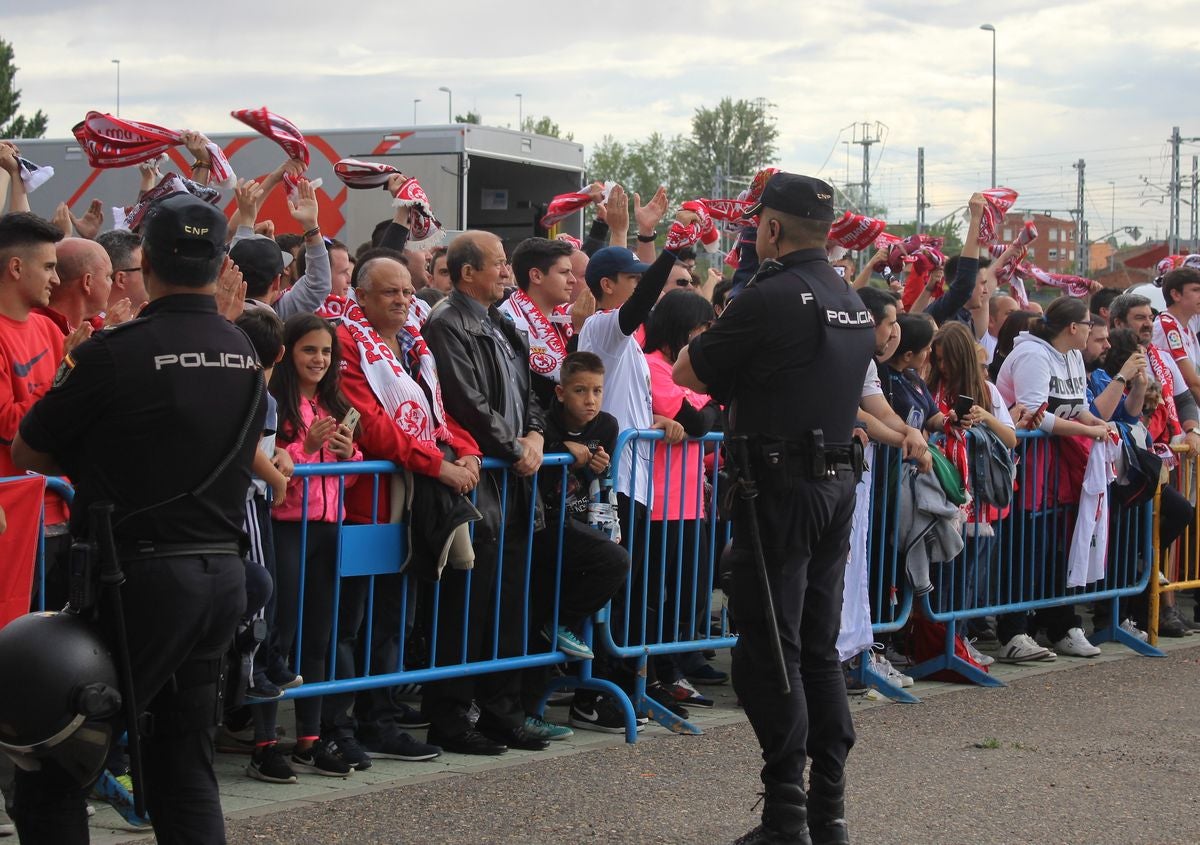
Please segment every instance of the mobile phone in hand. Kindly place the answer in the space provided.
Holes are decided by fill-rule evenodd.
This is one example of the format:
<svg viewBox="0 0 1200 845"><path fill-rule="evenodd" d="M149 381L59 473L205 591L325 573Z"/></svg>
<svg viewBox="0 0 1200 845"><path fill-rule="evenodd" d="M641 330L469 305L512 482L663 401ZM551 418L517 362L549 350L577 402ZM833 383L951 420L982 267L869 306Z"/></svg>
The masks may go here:
<svg viewBox="0 0 1200 845"><path fill-rule="evenodd" d="M361 417L360 413L356 408L351 407L342 420L341 424L347 427L352 432L353 432Z"/></svg>
<svg viewBox="0 0 1200 845"><path fill-rule="evenodd" d="M953 407L957 420L961 423L970 412L971 408L976 404L976 400L972 397L964 395L959 395Z"/></svg>

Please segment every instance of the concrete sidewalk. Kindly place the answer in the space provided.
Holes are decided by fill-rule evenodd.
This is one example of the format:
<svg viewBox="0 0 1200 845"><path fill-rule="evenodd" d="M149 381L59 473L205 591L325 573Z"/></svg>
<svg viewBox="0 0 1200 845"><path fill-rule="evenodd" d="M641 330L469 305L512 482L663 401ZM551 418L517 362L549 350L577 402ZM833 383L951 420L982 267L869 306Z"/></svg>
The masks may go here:
<svg viewBox="0 0 1200 845"><path fill-rule="evenodd" d="M577 817L581 803L590 809L554 838L560 840L586 833L614 841L646 842L725 841L752 826L758 750L729 686L704 688L717 702L713 710L692 709L693 722L705 730L706 737L681 737L655 725L646 728L636 746L626 746L620 736L583 731L543 752L511 751L497 758L447 754L426 764L379 760L370 769L345 780L304 775L296 785L265 784L244 776L245 755L218 754L217 769L232 842L532 842L560 827L561 818ZM1138 657L1123 647L1106 643L1101 656L1088 660L1061 657L1052 664L993 665L993 675L1015 685L1007 690L987 690L959 684L919 682L910 690L927 703L899 707L877 696L850 699L861 740L851 759L856 794L864 761L893 747L892 742L874 743L872 726L885 721L903 723L905 735L931 731L938 736L939 712L948 708L967 727L994 702L1011 698L1014 689L1043 691L1050 700L1067 687L1067 675L1099 680L1107 663L1168 685L1182 664L1195 669L1195 654L1189 650L1163 660ZM698 806L703 819L676 818L665 804L653 815L670 822L663 830L631 829L620 824L622 805L642 805L650 796L636 799L654 780L668 776L656 789L677 785L684 772L704 773L701 795L710 794L709 803ZM894 750L908 758L917 784L900 782L882 790L885 815L900 811L920 782L944 780L938 770L959 778L961 759L932 759L906 741ZM1021 718L1032 730L1054 722L1070 737L1070 709L1087 715L1114 703L1101 682L1094 696L1070 701L1068 712L1045 709L1045 717ZM147 834L131 834L108 805L97 802L92 834L93 843L153 842ZM981 726L975 741L997 759L1025 751L1033 741ZM546 795L547 806L529 810L540 826L527 827L521 814L500 816L486 803L469 812L468 807L491 793L502 808L526 795ZM1200 646L1200 636L1162 642L1170 653ZM1193 801L1185 781L1164 784L1163 792ZM429 826L431 819L457 818L442 840ZM860 841L936 841L922 837L884 837ZM1134 734L1140 723L1169 733L1171 726L1133 720ZM550 709L549 718L565 721L566 709ZM964 809L953 804L940 811L948 817ZM642 773L637 767L652 758L655 764ZM1200 841L1199 833L1191 838L1152 841ZM1068 837L1059 841L1110 841ZM1047 684L1038 677L1063 674ZM609 817L618 820L615 828L602 822ZM717 664L727 664L728 654L721 653ZM442 817L436 808L448 802ZM855 818L856 829L866 820Z"/></svg>

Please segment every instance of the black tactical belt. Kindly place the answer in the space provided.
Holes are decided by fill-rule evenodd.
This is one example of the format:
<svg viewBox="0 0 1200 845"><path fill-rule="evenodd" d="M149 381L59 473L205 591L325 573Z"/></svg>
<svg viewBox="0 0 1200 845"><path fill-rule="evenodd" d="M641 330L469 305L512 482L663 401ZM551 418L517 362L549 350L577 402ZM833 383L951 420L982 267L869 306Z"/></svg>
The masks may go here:
<svg viewBox="0 0 1200 845"><path fill-rule="evenodd" d="M226 555L240 556L241 552L238 544L234 542L226 543L215 542L205 543L166 543L154 541L135 541L118 545L118 557L123 562L153 559Z"/></svg>

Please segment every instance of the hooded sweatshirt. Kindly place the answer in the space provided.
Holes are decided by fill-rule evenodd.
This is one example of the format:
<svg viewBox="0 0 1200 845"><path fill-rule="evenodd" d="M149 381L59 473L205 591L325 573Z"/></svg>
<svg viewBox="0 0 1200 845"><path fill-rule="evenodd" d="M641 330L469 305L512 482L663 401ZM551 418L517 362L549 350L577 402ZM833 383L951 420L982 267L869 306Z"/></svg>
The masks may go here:
<svg viewBox="0 0 1200 845"><path fill-rule="evenodd" d="M1086 394L1087 376L1082 354L1076 349L1064 354L1045 341L1028 332L1022 332L1015 340L1013 351L1005 360L999 371L996 386L1009 407L1019 402L1032 412L1047 402L1046 413L1039 428L1048 434L1053 432L1057 419L1074 419L1088 407Z"/></svg>

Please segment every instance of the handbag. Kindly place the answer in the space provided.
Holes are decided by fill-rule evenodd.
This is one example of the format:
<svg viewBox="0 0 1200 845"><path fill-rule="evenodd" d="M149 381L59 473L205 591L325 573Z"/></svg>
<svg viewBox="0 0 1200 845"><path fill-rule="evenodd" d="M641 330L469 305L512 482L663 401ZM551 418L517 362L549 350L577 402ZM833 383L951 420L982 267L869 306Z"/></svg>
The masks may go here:
<svg viewBox="0 0 1200 845"><path fill-rule="evenodd" d="M961 506L967 503L968 497L960 472L939 447L931 444L928 449L932 459L932 469L948 501L952 504Z"/></svg>

